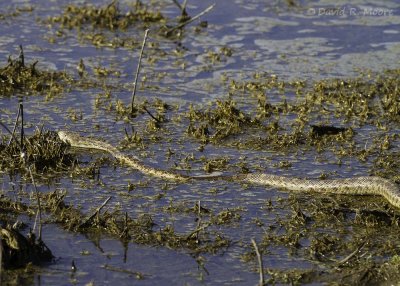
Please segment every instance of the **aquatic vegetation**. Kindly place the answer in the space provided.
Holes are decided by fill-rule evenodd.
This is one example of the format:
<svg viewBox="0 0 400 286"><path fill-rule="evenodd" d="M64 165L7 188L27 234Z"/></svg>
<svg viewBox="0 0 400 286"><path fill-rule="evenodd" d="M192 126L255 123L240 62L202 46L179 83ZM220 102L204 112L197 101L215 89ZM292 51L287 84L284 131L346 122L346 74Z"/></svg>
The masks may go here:
<svg viewBox="0 0 400 286"><path fill-rule="evenodd" d="M125 13L121 12L117 0L113 0L113 1L101 7L97 7L93 5L86 5L80 6L71 4L66 7L62 15L53 17L47 19L48 22L60 24L61 28L72 29L81 29L88 25L93 28L97 28L113 30L124 30L130 26L137 24L142 25L142 23L163 22L165 17L158 11L153 11L139 1L137 1L133 9Z"/></svg>
<svg viewBox="0 0 400 286"><path fill-rule="evenodd" d="M214 67L221 63L225 63L226 62L228 58L232 57L234 50L231 48L227 46L223 46L216 51L209 50L205 52L203 57L204 57L203 61L205 62L205 67L202 68L206 71L212 71Z"/></svg>
<svg viewBox="0 0 400 286"><path fill-rule="evenodd" d="M123 35L121 36L111 33L115 31L125 31L131 27L138 27L143 30L151 26L163 27L166 22L165 18L157 8L148 6L137 0L132 8L125 12L120 9L118 1L115 0L105 5L100 7L91 4L85 5L79 5L71 4L66 7L61 15L47 18L43 23L54 25L58 27L57 36L61 37L65 34L64 30L70 30L74 29L78 30L81 38L91 42L94 45L98 47L110 47L114 48L119 47L138 47L140 42L130 35ZM54 38L49 39L54 42Z"/></svg>
<svg viewBox="0 0 400 286"><path fill-rule="evenodd" d="M11 55L8 59L7 65L3 67L0 67L0 94L3 96L8 96L16 94L16 93L24 95L39 94L58 94L64 91L64 87L72 80L67 73L63 72L42 70L37 67L38 61L36 61L28 65L25 63L25 59L22 47L20 47L20 56L12 60Z"/></svg>
<svg viewBox="0 0 400 286"><path fill-rule="evenodd" d="M124 242L182 250L200 258L202 253L220 253L234 244L227 233L243 227L260 229L259 250L265 258L279 249L293 258L319 265L320 269L299 269L267 266L265 270L268 283L292 283L325 282L333 277L342 283L375 282L394 275L397 264L396 245L383 240L381 233L385 233L390 240L395 240L399 233L398 214L385 201L375 198L358 198L336 195L318 196L305 194L289 195L289 199L268 200L260 209L260 216L248 221L246 206L238 199L236 208L215 209L189 200L185 203L171 201L169 205L141 213L135 216L123 211L117 207L113 209L94 208L86 214L65 200L68 191L55 191L40 196L43 209L48 216L48 221L55 223L72 232L111 236ZM274 76L256 77L248 82L227 82L230 86L230 99L213 101L207 106L175 107L161 100L141 101L135 118L139 123L133 124L129 106L117 99L113 99L110 92L99 97L98 107L132 124L132 130L125 130L125 137L119 145L125 149L133 148L147 150L149 144L160 144L168 141L170 128L182 132L179 136L201 142L202 149L208 144L251 150L266 150L300 154L308 152L323 154L329 151L340 159L352 158L361 162L372 161L371 172L396 180L398 176L399 157L394 146L400 137L393 133L384 132L373 139L368 147L359 143L358 130L364 126L372 126L386 130L398 123L396 71L388 71L376 77L376 82L358 79L325 80L312 83L301 81L286 82ZM77 176L89 180L99 180L101 166L112 161L104 156L87 163L79 163L52 132L40 132L26 139L26 158L35 165L35 169L44 172L54 169L66 171L72 178ZM239 167L242 172L254 170L253 166L227 156L194 158L188 155L180 160L189 170L194 163L201 165L208 172ZM20 159L21 149L18 142L14 140L8 148L5 138L0 150L6 160L0 161L2 170L19 171L25 169L24 160ZM147 197L137 194L143 188L149 188L150 182L129 182L123 195L129 196L153 203L168 199L168 184ZM247 238L244 234L240 241L242 260L252 267L256 260L255 254ZM181 230L168 218L172 214L188 217L195 222L190 229ZM271 165L275 168L291 169L295 164L288 158ZM294 100L273 98L275 94L293 93L300 95ZM177 150L165 150L167 159L176 156ZM209 188L208 192L218 195L218 188ZM321 173L321 179L330 175ZM365 272L369 273L367 279L363 276ZM245 94L248 101L241 100ZM142 130L136 126L146 126ZM241 186L245 191L248 186Z"/></svg>
<svg viewBox="0 0 400 286"><path fill-rule="evenodd" d="M187 133L199 139L204 142L212 141L217 142L223 139L225 139L232 135L242 133L244 127L253 126L257 125L258 121L252 118L236 107L234 102L230 100L226 101L219 101L219 100L214 103L215 108L209 108L207 111L197 110L192 107L186 115L190 122L189 126L187 128Z"/></svg>
<svg viewBox="0 0 400 286"><path fill-rule="evenodd" d="M15 230L10 227L1 228L0 232L2 241L2 251L3 267L6 269L18 268L25 267L28 263L38 264L51 261L54 257L51 251L47 247L41 240L37 241L35 236L33 233L29 233L27 238Z"/></svg>
<svg viewBox="0 0 400 286"><path fill-rule="evenodd" d="M34 7L29 5L25 5L27 6L21 6L17 7L11 11L7 12L3 13L5 12L0 13L0 20L7 20L11 18L17 17L25 13L30 13L34 11Z"/></svg>
<svg viewBox="0 0 400 286"><path fill-rule="evenodd" d="M230 242L215 230L209 232L208 225L195 229L192 233L184 234L177 233L172 224L167 224L163 227L157 226L150 214L144 214L136 218L131 218L124 212L118 210L101 212L101 208L97 208L92 215L84 215L79 210L68 204L64 201L66 195L66 191L55 191L50 193L40 195L42 206L44 210L49 216L48 220L54 223L60 224L63 228L73 231L84 233L95 233L111 235L126 242L130 241L139 244L155 246L162 246L174 249L188 249L196 253L216 253L229 246ZM224 215L219 214L215 220L218 225L229 219L230 220L238 216L227 211ZM24 208L29 209L25 205Z"/></svg>
<svg viewBox="0 0 400 286"><path fill-rule="evenodd" d="M27 173L29 166L33 172L47 172L50 170L58 170L63 169L67 166L72 164L74 160L71 154L67 154L67 145L61 141L55 132L38 130L31 136L24 137L24 141L22 143L16 140L16 137L8 144L9 138L3 138L2 142L0 142L0 169L12 173L18 172Z"/></svg>
<svg viewBox="0 0 400 286"><path fill-rule="evenodd" d="M399 100L400 92L398 88L399 80L399 70L389 70L380 75L368 75L367 78L345 79L340 79L321 81L314 84L313 90L307 93L307 101L316 103L319 108L334 109L334 116L340 116L347 119L356 118L362 123L366 123L372 120L376 122L377 118L383 117L391 121L399 121ZM376 77L376 80L369 79Z"/></svg>
<svg viewBox="0 0 400 286"><path fill-rule="evenodd" d="M274 255L276 249L284 248L292 259L304 257L308 260L319 265L318 269L281 267L265 267L265 273L268 283L287 283L300 284L314 282L324 283L332 280L332 276L340 284L373 284L383 280L397 281L398 275L395 269L398 262L398 255L391 256L396 252L395 247L390 241L399 235L399 221L396 213L382 211L379 206L373 207L377 203L372 199L367 201L371 207L367 209L358 207L360 203L355 199L349 204L341 201L339 196L322 198L290 196L288 201L278 202L271 210L272 215L280 208L290 209L287 215L282 217L274 223L266 225L258 222L258 227L264 230L263 238L259 246L260 250L265 256ZM242 255L242 260L253 263L256 255L249 244L248 247L249 251ZM352 234L348 237L348 229L352 229ZM388 234L383 238L380 233Z"/></svg>
<svg viewBox="0 0 400 286"><path fill-rule="evenodd" d="M270 170L277 173L294 173L303 177L302 165L316 169L303 175L322 179L362 173L374 174L400 182L398 171L400 166L398 125L400 118L399 70L389 70L378 73L366 72L352 78L300 79L288 80L273 73L256 72L251 77L244 71L229 71L243 62L241 40L226 37L218 47L185 47L185 40L179 41L186 30L179 26L191 19L184 4L173 1L182 11L177 19L167 18L172 12L162 13L166 1L129 2L108 1L105 5L89 4L70 4L44 21L55 33L49 38L56 51L58 38L70 45L63 53L75 52L75 45L89 42L98 47L126 47L121 56L130 61L130 49L139 48L144 29L150 28L155 31L146 47L146 62L153 71L144 75L137 85L145 95L138 94L134 115L126 100L131 78L116 62L107 63L105 50L78 46L86 52L100 52L91 58L83 54L68 63L77 66L78 79L73 79L67 72L44 72L39 63L26 64L23 53L0 69L0 90L4 96L27 94L66 95L57 97L64 105L58 108L56 116L61 113L61 122L56 121L56 128L66 123L69 129L96 133L130 156L136 156L151 164L186 174L220 171L231 174ZM264 269L267 283L282 284L328 283L335 280L339 284L377 284L384 280L398 282L399 250L395 242L400 234L398 212L381 198L333 195L287 194L282 190L255 187L239 182L207 182L175 184L133 172L107 154L68 149L53 132L39 131L19 142L20 134L8 144L9 136L4 135L0 144L0 170L23 177L18 192L7 190L0 201L1 221L7 223L3 235L11 241L19 239L24 246L30 238L11 234L17 217L33 217L37 205L25 189L28 165L45 191L38 194L46 224L55 224L72 235L82 234L89 239L120 240L124 247L130 243L157 248L170 248L169 260L177 253L192 257L205 274L208 260L215 259L215 254L227 255L221 261L240 263L236 258L240 256L245 264L233 266L256 276L257 255L251 244L252 236L257 240L260 252L266 263ZM185 100L191 96L181 77L177 81L178 94L174 93L175 81L166 74L180 70L191 79L215 69L210 85L222 85L223 94L214 94L220 99L188 105ZM300 0L265 4L265 11L305 13ZM190 36L213 44L215 39L201 33L208 23L202 22ZM101 268L122 272L138 279L147 279L142 273L107 265ZM177 62L170 68L168 49L170 44L176 49L172 53ZM94 109L79 108L82 96L93 104ZM19 259L14 256L13 260L23 267L33 259ZM96 253L82 250L83 261ZM219 67L229 70L218 81ZM165 91L169 99L148 99L156 94L163 97ZM42 104L42 98L27 98L36 104ZM215 278L211 274L205 284L213 284ZM221 27L211 24L210 32ZM337 165L331 169L325 168L328 164ZM8 198L8 191L17 198ZM104 193L108 199L102 204Z"/></svg>
<svg viewBox="0 0 400 286"><path fill-rule="evenodd" d="M391 148L391 142L399 139L396 134L386 135L381 144L371 146L371 150L367 150L357 143L356 129L365 125L373 126L379 130L387 130L400 120L399 106L400 102L398 70L389 70L379 74L361 74L359 78L337 79L330 79L313 82L299 81L285 82L274 75L257 73L253 75L254 80L240 82L236 80L226 81L230 89L230 100L223 102L218 100L208 109L198 109L192 106L187 114L190 123L187 129L188 134L203 141L233 146L248 149L255 149L266 148L276 150L288 150L299 147L306 148L311 147L321 152L331 147L338 156L354 156L365 159L366 155L373 153L372 149L378 150ZM244 104L235 103L243 101L243 97L247 97L250 103ZM288 102L286 95L297 95ZM241 134L236 137L230 135Z"/></svg>
<svg viewBox="0 0 400 286"><path fill-rule="evenodd" d="M120 47L131 48L136 48L140 46L140 41L136 31L152 28L153 32L157 31L157 35L164 38L179 38L183 27L197 19L211 10L215 6L213 5L194 17L190 17L185 10L177 19L171 19L165 16L161 11L163 5L154 1L145 4L140 1L136 1L131 6L121 8L117 0L114 0L109 3L99 7L91 4L85 5L80 5L70 4L66 7L61 15L50 17L41 21L45 24L49 24L57 28L56 32L47 39L54 44L58 39L65 36L67 30L78 30L80 39L88 41L97 47L105 47L116 48ZM194 30L199 31L207 27L206 22L202 21ZM221 49L221 54L227 56L232 52L228 49ZM125 33L128 31L132 31L132 27L135 28L135 34L138 38L133 37L131 33ZM156 49L157 53L162 54L163 52ZM152 44L156 46L157 42Z"/></svg>
<svg viewBox="0 0 400 286"><path fill-rule="evenodd" d="M2 247L2 269L9 269L24 268L31 264L39 265L43 263L51 261L54 257L51 251L42 240L37 238L31 229L26 236L22 234L25 229L26 231L26 225L17 219L19 215L23 214L30 215L34 215L32 208L20 202L12 200L6 197L0 197L0 204L2 227L0 227L0 231Z"/></svg>

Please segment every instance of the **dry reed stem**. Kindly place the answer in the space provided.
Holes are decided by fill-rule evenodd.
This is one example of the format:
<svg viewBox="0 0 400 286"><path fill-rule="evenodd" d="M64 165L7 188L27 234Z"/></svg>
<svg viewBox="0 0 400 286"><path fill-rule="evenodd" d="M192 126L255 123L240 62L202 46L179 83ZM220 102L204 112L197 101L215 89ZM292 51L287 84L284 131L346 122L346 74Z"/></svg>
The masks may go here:
<svg viewBox="0 0 400 286"><path fill-rule="evenodd" d="M146 29L145 32L143 41L141 49L138 63L135 77L133 90L132 94L131 105L131 113L133 116L135 108L134 107L134 102L136 94L137 84L141 66L141 62L144 50L148 35L149 29Z"/></svg>

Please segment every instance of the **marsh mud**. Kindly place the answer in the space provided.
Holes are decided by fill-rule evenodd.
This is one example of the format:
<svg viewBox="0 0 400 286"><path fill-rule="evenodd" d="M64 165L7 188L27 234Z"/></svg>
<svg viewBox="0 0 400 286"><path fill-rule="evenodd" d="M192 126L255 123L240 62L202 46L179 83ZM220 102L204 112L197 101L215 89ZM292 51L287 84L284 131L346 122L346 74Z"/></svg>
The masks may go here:
<svg viewBox="0 0 400 286"><path fill-rule="evenodd" d="M253 238L264 263L263 271L266 284L288 284L391 285L399 282L400 249L397 241L400 234L399 210L381 197L291 192L267 186L255 186L239 182L202 180L187 182L168 181L143 174L119 162L106 152L72 147L58 139L57 130L68 130L108 142L129 156L134 156L151 166L188 175L241 174L258 171L303 178L338 178L375 175L400 183L400 98L400 33L400 6L394 1L353 1L351 5L341 1L216 1L187 1L186 8L178 1L97 1L93 4L76 1L36 1L0 3L0 111L1 129L0 148L1 194L0 201L3 250L2 282L8 285L130 284L145 285L255 285L259 282L259 266ZM143 53L135 100L131 102L134 80L144 33L148 28L149 34ZM21 245L22 252L15 252L15 245Z"/></svg>

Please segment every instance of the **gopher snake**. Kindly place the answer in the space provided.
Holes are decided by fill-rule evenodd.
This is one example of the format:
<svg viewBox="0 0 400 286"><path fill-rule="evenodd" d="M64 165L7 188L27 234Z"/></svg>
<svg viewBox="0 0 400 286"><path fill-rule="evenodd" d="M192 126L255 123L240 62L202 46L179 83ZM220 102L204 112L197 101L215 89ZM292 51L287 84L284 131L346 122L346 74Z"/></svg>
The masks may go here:
<svg viewBox="0 0 400 286"><path fill-rule="evenodd" d="M322 193L327 192L341 194L370 195L379 195L384 197L389 203L400 209L400 191L396 184L384 178L371 176L337 179L322 180L314 179L302 179L280 176L264 173L253 173L230 176L219 175L213 176L188 176L170 171L162 170L144 165L138 158L134 158L126 155L110 144L94 139L85 138L73 132L62 131L58 131L59 138L64 142L74 147L97 149L110 153L113 157L145 174L151 175L165 179L178 181L197 180L227 180L262 185L267 185L294 191L313 191Z"/></svg>

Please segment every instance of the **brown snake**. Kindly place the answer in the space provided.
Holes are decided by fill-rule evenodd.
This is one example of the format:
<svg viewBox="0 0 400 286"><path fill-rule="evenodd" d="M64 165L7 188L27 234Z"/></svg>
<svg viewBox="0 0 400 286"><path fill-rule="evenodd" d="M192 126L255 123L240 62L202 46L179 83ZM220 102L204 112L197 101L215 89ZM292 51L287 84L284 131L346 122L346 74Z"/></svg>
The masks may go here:
<svg viewBox="0 0 400 286"><path fill-rule="evenodd" d="M395 207L400 208L400 191L396 183L380 177L372 176L368 176L340 179L330 179L326 180L310 179L302 179L275 175L264 173L252 173L233 176L215 175L217 176L188 176L147 166L142 163L139 159L127 156L111 145L102 141L83 137L75 133L66 131L58 131L58 135L60 139L74 147L87 148L101 150L110 153L113 157L145 174L176 181L197 180L225 180L242 182L261 185L267 185L295 191L313 191L323 193L349 194L356 195L378 195L382 196L391 204Z"/></svg>

